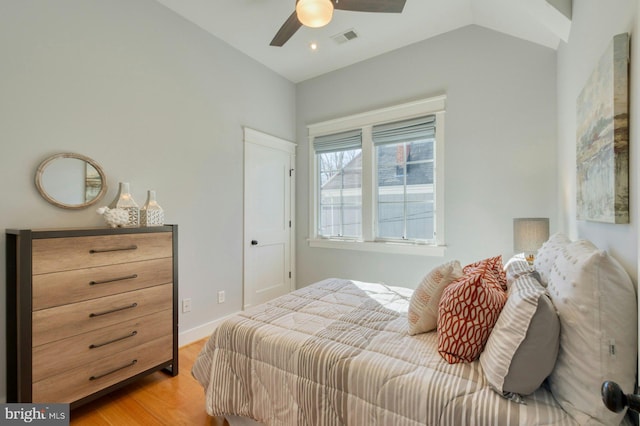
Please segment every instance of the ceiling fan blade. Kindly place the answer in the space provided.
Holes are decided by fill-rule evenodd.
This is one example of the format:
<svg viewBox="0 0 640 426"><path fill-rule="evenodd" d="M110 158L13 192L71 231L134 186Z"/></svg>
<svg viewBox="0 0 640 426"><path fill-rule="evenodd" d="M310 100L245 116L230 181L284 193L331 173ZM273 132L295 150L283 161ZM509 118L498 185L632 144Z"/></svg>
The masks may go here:
<svg viewBox="0 0 640 426"><path fill-rule="evenodd" d="M281 27L269 45L280 47L284 45L302 25L298 19L295 10Z"/></svg>
<svg viewBox="0 0 640 426"><path fill-rule="evenodd" d="M333 0L334 8L338 10L365 12L392 13L401 13L407 0Z"/></svg>

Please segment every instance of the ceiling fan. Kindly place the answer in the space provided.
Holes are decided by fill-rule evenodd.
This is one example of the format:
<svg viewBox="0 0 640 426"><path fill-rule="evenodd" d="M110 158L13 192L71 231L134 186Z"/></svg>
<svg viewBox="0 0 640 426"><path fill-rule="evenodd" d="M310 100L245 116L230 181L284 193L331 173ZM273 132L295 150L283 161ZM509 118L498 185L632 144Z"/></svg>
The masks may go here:
<svg viewBox="0 0 640 426"><path fill-rule="evenodd" d="M397 13L402 13L406 0L296 0L296 9L285 22L279 30L269 45L280 47L284 45L302 25L308 26L314 28L322 27L330 22L334 9L358 12Z"/></svg>

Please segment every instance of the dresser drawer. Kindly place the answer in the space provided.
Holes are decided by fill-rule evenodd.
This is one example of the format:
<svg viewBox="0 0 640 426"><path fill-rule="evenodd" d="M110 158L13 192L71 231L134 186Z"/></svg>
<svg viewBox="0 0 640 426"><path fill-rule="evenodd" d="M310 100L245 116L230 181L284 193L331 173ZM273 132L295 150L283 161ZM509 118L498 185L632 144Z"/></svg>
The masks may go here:
<svg viewBox="0 0 640 426"><path fill-rule="evenodd" d="M172 256L172 234L168 232L160 232L158 233L124 234L118 235L73 237L61 238L50 238L33 240L32 247L32 271L34 275L55 272L147 260Z"/></svg>
<svg viewBox="0 0 640 426"><path fill-rule="evenodd" d="M65 372L34 383L32 389L32 402L49 402L68 403L74 401L124 380L136 374L143 372L160 364L172 360L172 336L167 336L119 353L110 357L94 361Z"/></svg>
<svg viewBox="0 0 640 426"><path fill-rule="evenodd" d="M32 278L33 292L33 311L81 301L172 282L173 278L173 258L162 258L152 260L120 264L37 275Z"/></svg>
<svg viewBox="0 0 640 426"><path fill-rule="evenodd" d="M100 329L43 345L34 348L32 362L32 381L39 381L85 364L104 358L113 356L123 351L162 337L171 336L173 331L172 324L173 314L172 310L166 310Z"/></svg>
<svg viewBox="0 0 640 426"><path fill-rule="evenodd" d="M32 312L32 343L33 347L95 330L156 312L172 309L173 285L171 283L161 285L77 303Z"/></svg>

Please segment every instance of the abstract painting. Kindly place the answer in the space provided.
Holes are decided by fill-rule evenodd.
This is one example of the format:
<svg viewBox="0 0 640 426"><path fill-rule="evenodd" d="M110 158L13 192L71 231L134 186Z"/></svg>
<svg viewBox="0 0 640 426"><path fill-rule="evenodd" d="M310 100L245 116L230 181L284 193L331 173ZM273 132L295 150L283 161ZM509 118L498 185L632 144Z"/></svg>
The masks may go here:
<svg viewBox="0 0 640 426"><path fill-rule="evenodd" d="M615 36L596 66L577 99L577 219L610 223L629 223L629 145L628 86L629 36L625 33Z"/></svg>

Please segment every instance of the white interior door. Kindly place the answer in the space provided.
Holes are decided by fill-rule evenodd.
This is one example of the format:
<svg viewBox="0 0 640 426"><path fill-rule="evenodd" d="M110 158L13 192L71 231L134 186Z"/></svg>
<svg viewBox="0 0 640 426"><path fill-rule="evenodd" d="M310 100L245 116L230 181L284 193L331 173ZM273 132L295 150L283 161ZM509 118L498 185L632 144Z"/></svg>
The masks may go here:
<svg viewBox="0 0 640 426"><path fill-rule="evenodd" d="M293 273L293 195L293 165L295 161L295 144L245 127L244 219L244 308L256 305L290 292L294 288Z"/></svg>

